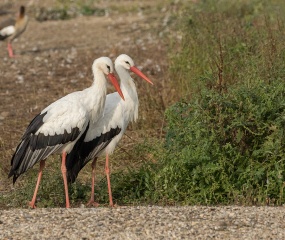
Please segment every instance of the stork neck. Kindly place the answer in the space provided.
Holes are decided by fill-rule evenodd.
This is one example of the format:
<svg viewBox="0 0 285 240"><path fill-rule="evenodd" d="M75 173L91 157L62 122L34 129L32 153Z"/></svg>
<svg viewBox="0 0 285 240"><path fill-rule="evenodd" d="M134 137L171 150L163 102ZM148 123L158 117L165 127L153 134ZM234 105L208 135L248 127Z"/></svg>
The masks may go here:
<svg viewBox="0 0 285 240"><path fill-rule="evenodd" d="M137 94L135 84L131 76L130 75L129 71L124 68L120 66L116 66L116 70L119 76L120 80L120 87L123 93L126 100L130 98L133 101L137 99Z"/></svg>
<svg viewBox="0 0 285 240"><path fill-rule="evenodd" d="M122 105L123 103L126 118L131 121L136 121L136 120L138 116L138 108L139 104L138 97L135 84L133 80L130 75L129 71L128 71L124 68L120 66L115 66L120 79L120 87L124 95L125 99L125 101L121 100Z"/></svg>
<svg viewBox="0 0 285 240"><path fill-rule="evenodd" d="M92 85L88 88L86 89L86 93L84 93L84 99L83 99L85 106L90 110L92 121L96 121L103 111L105 103L106 96L107 90L107 84L105 76L101 71L95 71L94 74L94 81Z"/></svg>

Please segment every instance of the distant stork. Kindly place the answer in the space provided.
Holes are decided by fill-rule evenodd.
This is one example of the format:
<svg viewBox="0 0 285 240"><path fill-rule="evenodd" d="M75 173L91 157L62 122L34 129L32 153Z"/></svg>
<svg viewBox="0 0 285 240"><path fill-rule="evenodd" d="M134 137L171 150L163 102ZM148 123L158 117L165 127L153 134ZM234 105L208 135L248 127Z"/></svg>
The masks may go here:
<svg viewBox="0 0 285 240"><path fill-rule="evenodd" d="M111 187L109 172L109 162L108 155L112 153L125 132L130 121L136 121L138 117L138 106L139 104L138 97L134 81L131 77L129 71L133 72L148 82L153 84L134 64L133 60L127 55L123 54L118 56L115 62L115 68L121 81L120 85L126 101L122 101L117 93L108 94L106 100L104 112L100 119L92 125L91 122L85 136L83 134L72 150L67 156L67 179L70 183L75 181L80 171L89 161L93 160L92 165L92 188L91 197L88 205L98 206L98 203L94 202L95 167L98 156L106 153L106 159L105 170L107 178L109 197L110 206L113 206Z"/></svg>
<svg viewBox="0 0 285 240"><path fill-rule="evenodd" d="M40 161L40 168L37 182L32 200L29 204L32 208L35 208L36 197L42 174L46 158L52 154L62 153L62 162L61 169L65 188L66 202L66 208L70 207L66 174L66 156L72 149L79 138L85 136L88 130L89 126L97 122L100 118L103 112L106 98L107 84L105 76L106 74L122 98L124 98L116 78L113 74L113 63L108 57L102 57L95 60L92 66L94 77L94 81L92 86L82 91L74 92L52 103L33 119L27 128L11 160L11 169L8 177L13 176L13 183L15 183L18 177Z"/></svg>
<svg viewBox="0 0 285 240"><path fill-rule="evenodd" d="M14 55L12 47L12 41L24 32L26 28L28 23L28 18L26 14L25 16L25 7L21 5L17 19L15 19L9 18L0 23L0 40L3 40L7 38L8 45L8 49L9 57L14 57Z"/></svg>

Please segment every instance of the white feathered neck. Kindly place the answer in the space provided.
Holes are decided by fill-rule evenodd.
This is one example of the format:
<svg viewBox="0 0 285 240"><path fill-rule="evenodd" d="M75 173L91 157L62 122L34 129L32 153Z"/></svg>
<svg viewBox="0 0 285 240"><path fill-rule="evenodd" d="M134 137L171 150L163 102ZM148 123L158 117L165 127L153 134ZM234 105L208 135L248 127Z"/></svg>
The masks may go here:
<svg viewBox="0 0 285 240"><path fill-rule="evenodd" d="M122 91L125 98L124 102L121 98L121 103L124 107L124 117L130 121L136 121L138 117L138 108L139 104L138 97L135 84L133 79L131 77L129 71L117 63L115 66L116 71L119 76L120 80L120 87Z"/></svg>
<svg viewBox="0 0 285 240"><path fill-rule="evenodd" d="M91 119L89 119L93 122L96 122L102 114L103 112L106 98L107 88L107 82L104 73L98 69L97 71L96 67L93 72L94 76L94 81L92 85L88 88L84 90L83 89L82 101L90 113Z"/></svg>

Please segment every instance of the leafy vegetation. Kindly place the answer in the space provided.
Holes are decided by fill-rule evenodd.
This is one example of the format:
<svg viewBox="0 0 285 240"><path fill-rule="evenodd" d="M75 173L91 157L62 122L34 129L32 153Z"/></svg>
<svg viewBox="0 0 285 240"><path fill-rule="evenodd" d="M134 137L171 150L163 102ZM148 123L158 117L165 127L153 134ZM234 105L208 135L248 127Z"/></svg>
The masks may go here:
<svg viewBox="0 0 285 240"><path fill-rule="evenodd" d="M181 102L176 104L167 111L168 127L165 146L166 155L163 160L163 170L160 177L162 187L164 182L168 181L168 188L173 190L165 193L170 198L187 203L215 204L220 203L244 203L249 204L256 203L260 204L269 201L279 204L283 204L285 196L283 192L285 175L284 142L285 84L276 82L266 85L262 82L250 88L246 85L233 87L223 94L215 90L201 91L200 100L194 99L186 103Z"/></svg>

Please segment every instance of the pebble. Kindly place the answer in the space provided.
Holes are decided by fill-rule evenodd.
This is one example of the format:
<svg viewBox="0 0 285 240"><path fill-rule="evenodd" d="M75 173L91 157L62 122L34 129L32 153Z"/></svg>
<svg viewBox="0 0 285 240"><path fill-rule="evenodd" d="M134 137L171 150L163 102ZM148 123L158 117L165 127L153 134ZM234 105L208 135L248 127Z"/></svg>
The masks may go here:
<svg viewBox="0 0 285 240"><path fill-rule="evenodd" d="M174 207L146 206L128 207L123 207L107 208L103 207L95 208L75 208L67 209L53 208L31 209L18 209L0 210L0 239L27 239L27 235L31 239L213 239L271 239L274 235L274 239L285 239L285 207L254 207L228 206L210 207L196 206Z"/></svg>
<svg viewBox="0 0 285 240"><path fill-rule="evenodd" d="M22 75L18 75L17 78L18 79L14 82L21 84L24 83L24 77Z"/></svg>

